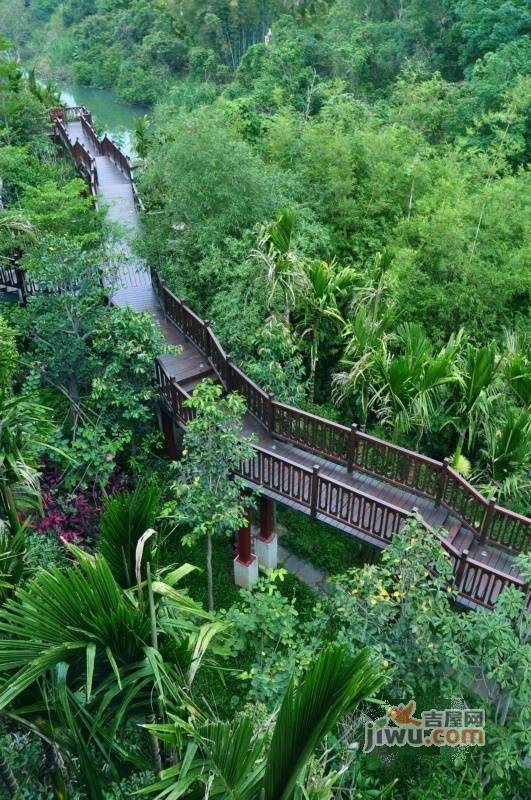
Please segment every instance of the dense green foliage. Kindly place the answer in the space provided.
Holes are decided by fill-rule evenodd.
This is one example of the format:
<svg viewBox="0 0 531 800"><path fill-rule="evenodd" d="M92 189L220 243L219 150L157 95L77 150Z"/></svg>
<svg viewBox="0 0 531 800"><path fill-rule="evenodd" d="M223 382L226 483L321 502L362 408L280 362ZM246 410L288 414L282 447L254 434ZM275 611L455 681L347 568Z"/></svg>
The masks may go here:
<svg viewBox="0 0 531 800"><path fill-rule="evenodd" d="M501 594L492 613L455 610L450 564L437 539L413 516L379 557L298 514L278 514L283 545L327 572L327 593L314 591L280 569L262 576L252 593L233 585L231 539L252 504L231 473L251 452L242 432L243 399L207 382L194 390L182 460L170 470L159 462L152 363L166 349L153 317L106 306L104 285L116 280L115 232L46 134L48 110L58 96L19 69L0 43L0 265L22 267L40 289L23 308L6 303L0 327L0 798L115 800L138 790L160 797L294 800L447 798L453 800L527 800L530 756L531 652L524 594L511 587ZM153 113L135 126L139 184L146 206L137 250L214 326L225 347L260 385L280 398L451 460L484 491L528 513L531 469L530 188L531 18L526 0L336 0L332 2L157 0L0 0L3 30L43 75L63 76L98 87L114 87L124 99L154 103ZM413 696L420 708L484 708L487 720L486 747L362 754L363 721ZM517 570L530 583L530 557L520 557Z"/></svg>
<svg viewBox="0 0 531 800"><path fill-rule="evenodd" d="M378 434L436 457L451 456L454 466L489 492L525 511L529 495L530 399L514 393L515 381L529 382L530 237L529 132L530 97L528 15L523 4L488 3L496 37L474 22L483 3L366 4L342 1L278 19L269 42L255 45L245 53L230 81L210 95L187 78L161 97L147 132L146 163L140 182L147 206L140 252L162 270L169 285L213 323L225 346L265 388L286 399L328 404L332 396L344 422L355 420Z"/></svg>

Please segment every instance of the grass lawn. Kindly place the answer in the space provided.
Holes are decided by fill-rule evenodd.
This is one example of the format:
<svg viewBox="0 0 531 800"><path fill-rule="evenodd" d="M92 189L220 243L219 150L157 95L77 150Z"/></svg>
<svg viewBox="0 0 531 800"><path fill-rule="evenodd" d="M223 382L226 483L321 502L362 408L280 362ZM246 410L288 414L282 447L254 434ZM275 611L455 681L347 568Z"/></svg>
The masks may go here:
<svg viewBox="0 0 531 800"><path fill-rule="evenodd" d="M277 520L281 534L281 544L292 553L308 561L316 567L331 575L342 573L349 568L373 562L379 559L379 551L325 525L305 515L278 507L277 512Z"/></svg>

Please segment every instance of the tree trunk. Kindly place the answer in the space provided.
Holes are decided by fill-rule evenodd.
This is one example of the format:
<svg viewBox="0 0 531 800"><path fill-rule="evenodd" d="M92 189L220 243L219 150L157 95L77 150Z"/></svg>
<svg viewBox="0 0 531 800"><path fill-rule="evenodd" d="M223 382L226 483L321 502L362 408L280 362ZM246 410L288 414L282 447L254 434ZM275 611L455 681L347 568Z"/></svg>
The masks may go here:
<svg viewBox="0 0 531 800"><path fill-rule="evenodd" d="M69 778L68 771L61 753L56 744L50 741L44 741L44 760L48 774L49 772L51 786L54 791L54 797L63 798L71 797L72 789Z"/></svg>
<svg viewBox="0 0 531 800"><path fill-rule="evenodd" d="M15 798L20 798L20 788L13 772L8 762L3 749L0 749L0 776L4 783L10 797Z"/></svg>
<svg viewBox="0 0 531 800"><path fill-rule="evenodd" d="M210 533L207 536L207 571L208 593L208 607L210 612L214 611L213 581L212 564L212 537Z"/></svg>
<svg viewBox="0 0 531 800"><path fill-rule="evenodd" d="M364 384L362 390L362 431L366 431L368 416L369 394L369 390L367 384Z"/></svg>
<svg viewBox="0 0 531 800"><path fill-rule="evenodd" d="M312 342L310 350L310 367L309 390L310 401L313 403L315 399L315 383L317 363L318 359L319 337L319 326L317 323L312 333Z"/></svg>
<svg viewBox="0 0 531 800"><path fill-rule="evenodd" d="M79 412L79 390L77 378L74 374L71 374L69 378L69 396L70 402L69 417L72 430L75 431L77 424Z"/></svg>
<svg viewBox="0 0 531 800"><path fill-rule="evenodd" d="M457 464L460 456L461 456L466 434L466 431L461 431L459 434L459 438L454 452L453 461L454 464Z"/></svg>

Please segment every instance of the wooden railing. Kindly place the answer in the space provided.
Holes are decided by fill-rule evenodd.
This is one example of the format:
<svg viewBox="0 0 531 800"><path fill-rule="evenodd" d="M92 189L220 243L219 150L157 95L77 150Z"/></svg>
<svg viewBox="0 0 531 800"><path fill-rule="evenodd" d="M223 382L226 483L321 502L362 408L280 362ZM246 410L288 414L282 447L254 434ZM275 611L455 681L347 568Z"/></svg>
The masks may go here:
<svg viewBox="0 0 531 800"><path fill-rule="evenodd" d="M168 410L172 412L174 416L185 423L189 422L194 416L193 408L187 407L186 402L190 400L190 395L176 383L174 379L170 377L164 368L159 357L155 361L155 366L156 378L162 399Z"/></svg>
<svg viewBox="0 0 531 800"><path fill-rule="evenodd" d="M101 155L109 157L122 173L133 183L133 176L129 158L121 152L121 151L107 135L104 135L103 139L100 140L100 149Z"/></svg>
<svg viewBox="0 0 531 800"><path fill-rule="evenodd" d="M447 508L465 524L477 532L481 541L500 546L512 552L526 551L531 529L531 520L489 501L449 466L448 460L441 462L365 434L354 425L349 428L277 401L253 382L231 361L210 326L169 290L154 269L152 279L167 318L203 353L227 391L236 391L244 396L249 411L275 437L345 466L349 472L356 469L431 499ZM254 458L241 465L240 474L245 480L340 528L363 534L376 546L386 547L394 532L399 532L409 515L405 510L341 482L331 475L321 475L317 465L312 469L256 445ZM513 586L527 594L527 606L531 608L531 597L522 580L498 571L471 558L467 550L461 552L449 541L432 531L438 537L452 564L455 586L461 598L475 605L491 608L503 588ZM93 129L90 113L82 107L65 110L63 118L56 118L59 137L74 159L86 166L86 156L70 142L63 120L80 119L84 132L96 151L111 158L131 182L135 203L143 208L135 186L129 159L106 137L100 141ZM156 360L156 376L163 402L169 412L186 425L195 415L188 402L191 396L167 373L160 358Z"/></svg>
<svg viewBox="0 0 531 800"><path fill-rule="evenodd" d="M80 115L80 121L82 129L84 134L91 144L94 149L96 153L100 154L101 150L100 141L98 136L92 125L92 118L90 118L84 113Z"/></svg>
<svg viewBox="0 0 531 800"><path fill-rule="evenodd" d="M486 499L470 484L449 466L448 460L442 462L376 438L358 430L356 424L350 427L325 419L278 401L254 383L226 354L209 325L178 298L155 275L154 282L166 315L197 348L205 355L227 391L237 391L245 398L249 412L276 438L338 463L350 470L361 471L432 500L446 508L467 526L475 531L482 542L502 547L511 552L526 552L531 535L531 519L510 511Z"/></svg>
<svg viewBox="0 0 531 800"><path fill-rule="evenodd" d="M68 131L65 125L60 119L56 118L54 124L54 128L55 134L63 146L70 155L75 164L77 169L84 175L87 181L90 194L94 197L97 195L97 173L95 160L77 138L73 143L68 135Z"/></svg>
<svg viewBox="0 0 531 800"><path fill-rule="evenodd" d="M471 605L491 609L504 589L509 587L513 587L522 592L526 596L525 607L531 611L531 596L530 587L521 579L502 572L471 557L467 549L460 551L446 538L439 536L423 519L422 524L432 535L437 535L442 546L452 566L453 572L453 584L461 602Z"/></svg>
<svg viewBox="0 0 531 800"><path fill-rule="evenodd" d="M315 517L356 535L365 535L366 541L380 548L387 547L395 533L399 532L414 509L409 513L403 509L343 483L334 477L321 474L317 466L311 469L284 456L254 444L254 457L243 463L237 472L245 481ZM470 557L468 550L461 551L422 520L422 524L433 536L438 538L450 561L453 573L453 584L461 602L490 609L504 589L511 586L526 594L526 606L531 609L531 595L523 580L499 571ZM193 416L193 411L186 402L191 397L167 373L160 359L156 359L156 374L163 401L168 411L185 425Z"/></svg>
<svg viewBox="0 0 531 800"><path fill-rule="evenodd" d="M20 291L23 289L24 281L24 276L23 271L18 268L11 266L0 266L0 285L4 287L16 289Z"/></svg>
<svg viewBox="0 0 531 800"><path fill-rule="evenodd" d="M205 356L227 391L236 391L244 397L249 411L274 437L340 464L350 471L360 471L430 499L446 508L477 534L481 542L504 548L513 553L528 550L531 532L531 519L508 510L485 498L470 484L449 466L448 460L441 462L369 435L359 430L356 425L348 427L279 402L253 382L227 355L210 326L169 290L153 270L153 282L167 316L179 329ZM130 181L136 203L142 206L133 179L130 161L108 137L99 140L93 128L91 115L84 107L65 109L64 119L80 119L84 133L97 151L109 157ZM66 128L61 119L56 118L56 127L59 137L78 165L92 170L93 159L79 142L70 142ZM176 389L169 389L174 407L180 408L183 400ZM348 488L344 486L343 497Z"/></svg>
<svg viewBox="0 0 531 800"><path fill-rule="evenodd" d="M25 271L19 267L0 267L0 286L4 286L8 288L12 288L19 291L20 301L25 304L29 295L34 294L39 290L36 283L28 277Z"/></svg>
<svg viewBox="0 0 531 800"><path fill-rule="evenodd" d="M526 608L531 611L531 594L528 587L522 579L502 572L491 566L486 565L470 557L467 550L461 556L462 562L460 573L456 582L456 588L461 599L488 609L493 607L501 592L510 586L524 593L526 597Z"/></svg>
<svg viewBox="0 0 531 800"><path fill-rule="evenodd" d="M66 125L72 121L79 121L84 134L97 154L108 157L130 182L135 202L142 210L143 206L137 190L130 159L120 149L106 134L100 139L95 131L90 111L82 106L67 108L55 108L50 111L56 133L65 147L77 164L81 164L90 173L90 161L95 162L81 143L82 150L74 150L75 145L69 138ZM94 194L96 194L97 180L94 180ZM93 167L95 173L95 163Z"/></svg>

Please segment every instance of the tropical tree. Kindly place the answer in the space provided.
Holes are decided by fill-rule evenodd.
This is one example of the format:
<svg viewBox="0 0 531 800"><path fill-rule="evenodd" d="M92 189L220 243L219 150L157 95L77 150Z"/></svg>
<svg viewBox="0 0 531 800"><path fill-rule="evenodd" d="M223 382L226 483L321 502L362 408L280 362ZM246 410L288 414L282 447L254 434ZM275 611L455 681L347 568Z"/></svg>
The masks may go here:
<svg viewBox="0 0 531 800"><path fill-rule="evenodd" d="M392 696L414 696L419 687L434 686L445 680L444 672L441 668L441 650L445 637L445 623L451 613L451 594L452 566L438 536L424 526L419 514L412 514L400 530L396 532L378 564L366 564L361 568L353 568L334 578L335 590L331 596L329 624L334 631L336 641L343 642L354 652L363 645L370 645L392 667L389 677L389 691Z"/></svg>
<svg viewBox="0 0 531 800"><path fill-rule="evenodd" d="M0 675L0 710L16 708L15 703L24 692L32 689L36 696L34 725L40 725L38 711L44 707L51 716L58 743L71 765L73 757L79 760L89 798L102 800L103 788L96 758L103 757L112 772L116 759L130 758L118 740L121 727L131 715L153 721L154 708L159 721L168 710L177 716L184 703L190 707L189 690L212 639L223 631L226 623L216 622L176 584L194 568L188 564L152 578L147 566L147 580L128 590L121 589L103 555L91 556L76 548L71 548L80 563L65 570L55 568L41 571L0 608ZM153 753L153 767L160 770L160 758L156 748Z"/></svg>
<svg viewBox="0 0 531 800"><path fill-rule="evenodd" d="M147 156L149 145L149 133L150 121L147 115L142 116L144 117L139 117L135 120L134 129L134 147L140 159L145 159Z"/></svg>
<svg viewBox="0 0 531 800"><path fill-rule="evenodd" d="M207 551L206 556L209 611L214 610L214 598L212 560L212 537L231 537L245 522L249 499L244 503L243 499L244 483L234 474L242 463L253 457L252 439L244 435L242 427L242 417L245 411L245 403L239 395L232 393L226 397L222 397L222 387L205 380L197 386L187 405L194 415L188 424L184 439L183 458L178 464L179 481L172 485L176 499L176 505L171 512L179 524L187 525L188 531L183 540L186 545L201 539L206 539Z"/></svg>
<svg viewBox="0 0 531 800"><path fill-rule="evenodd" d="M10 535L10 531L8 525L0 518L0 605L12 594L15 588L24 576L26 566L24 562L25 544L25 540L24 531L19 531L14 535Z"/></svg>
<svg viewBox="0 0 531 800"><path fill-rule="evenodd" d="M398 327L392 344L399 350L393 353L385 340L373 361L375 390L369 404L383 424L391 427L394 440L416 428L418 442L424 432L444 423L443 388L457 381L456 360L461 345L462 331L452 337L438 353L434 353L431 343L421 327L412 323L404 323Z"/></svg>
<svg viewBox="0 0 531 800"><path fill-rule="evenodd" d="M481 451L486 464L485 476L488 482L487 490L490 494L495 493L500 502L528 497L531 486L530 474L531 462L531 413L527 410L510 409L504 419L485 419L484 424L485 444Z"/></svg>
<svg viewBox="0 0 531 800"><path fill-rule="evenodd" d="M106 560L116 581L122 588L126 589L136 585L138 572L145 576L145 565L149 561L153 566L152 539L147 540L143 548L140 560L138 560L137 545L143 534L154 526L160 498L160 492L156 485L152 484L140 484L133 492L120 492L106 498L100 520L100 538L98 544L98 551Z"/></svg>
<svg viewBox="0 0 531 800"><path fill-rule="evenodd" d="M16 365L18 355L14 330L10 327L2 315L0 315L0 394L6 393L11 385L11 381Z"/></svg>
<svg viewBox="0 0 531 800"><path fill-rule="evenodd" d="M529 344L523 336L519 336L513 333L507 332L505 340L506 349L506 353L503 364L503 375L513 395L516 402L524 408L531 408L531 355Z"/></svg>
<svg viewBox="0 0 531 800"><path fill-rule="evenodd" d="M290 312L296 302L297 292L303 284L303 263L294 247L294 242L297 219L296 212L292 209L287 208L279 211L275 220L270 224L261 229L257 249L253 251L253 255L263 263L267 270L267 279L269 287L269 305L272 305L276 296L280 295L283 303L283 312L284 322L289 326Z"/></svg>
<svg viewBox="0 0 531 800"><path fill-rule="evenodd" d="M367 424L371 396L378 390L374 381L376 364L383 354L382 350L390 336L390 324L393 318L393 313L391 309L380 318L375 318L370 309L361 304L353 317L348 320L343 329L342 335L347 342L340 364L341 370L333 378L334 395L337 403L344 403L347 399L354 398L359 407L361 424L364 429Z"/></svg>
<svg viewBox="0 0 531 800"><path fill-rule="evenodd" d="M454 383L449 409L451 423L458 433L458 439L453 458L453 466L459 470L467 469L462 452L465 441L469 450L473 447L480 423L488 417L494 401L498 395L498 387L497 376L499 364L495 342L478 348L469 343L459 361L458 368L459 380Z"/></svg>
<svg viewBox="0 0 531 800"><path fill-rule="evenodd" d="M50 438L55 429L51 416L50 409L41 404L37 396L21 395L11 395L0 392L0 512L8 521L12 535L23 529L18 514L27 509L38 509L40 505L40 494L38 476L38 457L46 449L51 449Z"/></svg>
<svg viewBox="0 0 531 800"><path fill-rule="evenodd" d="M340 307L341 301L346 301L353 290L357 280L357 272L351 268L341 268L335 260L328 262L320 260L314 260L305 267L304 282L299 290L298 297L303 312L302 331L302 337L310 337L310 364L309 391L310 399L314 401L315 387L315 378L324 319L331 319L339 328L343 321Z"/></svg>
<svg viewBox="0 0 531 800"><path fill-rule="evenodd" d="M31 241L36 241L36 228L27 216L17 211L4 211L0 207L0 236L5 241L6 237L13 242L19 242L22 238ZM3 243L2 247L6 246Z"/></svg>
<svg viewBox="0 0 531 800"><path fill-rule="evenodd" d="M351 656L346 645L331 645L324 649L299 684L292 678L274 722L273 730L256 730L250 715L243 713L230 722L213 722L188 728L191 739L180 762L165 772L162 781L143 792L157 792L159 800L170 798L203 798L206 790L209 797L240 800L301 800L309 796L305 788L308 764L312 754L341 717L348 712L353 712L362 701L376 692L384 682L383 668L373 661L368 647ZM175 724L150 727L164 741L177 746L183 734ZM332 796L332 784L322 797L326 800Z"/></svg>

